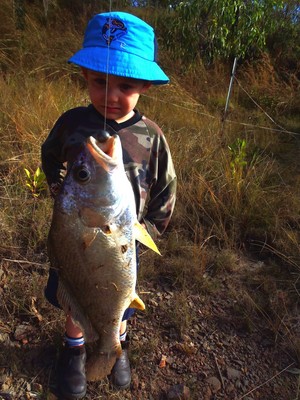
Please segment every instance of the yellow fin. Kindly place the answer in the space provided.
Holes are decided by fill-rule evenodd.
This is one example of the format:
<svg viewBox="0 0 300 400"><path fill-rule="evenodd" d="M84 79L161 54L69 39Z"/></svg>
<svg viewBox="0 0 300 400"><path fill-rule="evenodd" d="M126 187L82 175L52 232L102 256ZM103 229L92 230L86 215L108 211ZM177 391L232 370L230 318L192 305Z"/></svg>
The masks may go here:
<svg viewBox="0 0 300 400"><path fill-rule="evenodd" d="M137 240L144 245L160 255L161 255L155 243L145 228L137 221L136 221L134 225L134 231L135 239Z"/></svg>
<svg viewBox="0 0 300 400"><path fill-rule="evenodd" d="M131 308L135 308L143 311L144 309L145 311L145 305L143 301L142 301L137 295L131 303L129 307Z"/></svg>

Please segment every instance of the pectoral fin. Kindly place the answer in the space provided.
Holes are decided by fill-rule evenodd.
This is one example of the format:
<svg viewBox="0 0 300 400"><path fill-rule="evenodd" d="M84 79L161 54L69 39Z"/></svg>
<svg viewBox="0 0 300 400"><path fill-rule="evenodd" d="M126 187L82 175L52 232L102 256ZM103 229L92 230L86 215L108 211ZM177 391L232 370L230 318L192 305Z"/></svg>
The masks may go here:
<svg viewBox="0 0 300 400"><path fill-rule="evenodd" d="M138 309L143 311L144 309L145 311L145 305L143 301L136 295L136 296L132 302L131 303L129 307L132 308Z"/></svg>
<svg viewBox="0 0 300 400"><path fill-rule="evenodd" d="M135 239L137 240L144 245L160 255L161 255L155 243L145 228L137 221L136 221L134 225L134 231Z"/></svg>

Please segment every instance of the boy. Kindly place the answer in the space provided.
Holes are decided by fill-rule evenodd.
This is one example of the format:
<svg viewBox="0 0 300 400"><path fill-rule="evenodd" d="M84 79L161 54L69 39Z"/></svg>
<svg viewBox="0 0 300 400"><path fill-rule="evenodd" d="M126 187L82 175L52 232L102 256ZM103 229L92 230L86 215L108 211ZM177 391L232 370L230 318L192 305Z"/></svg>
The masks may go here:
<svg viewBox="0 0 300 400"><path fill-rule="evenodd" d="M156 62L156 43L153 29L142 20L130 14L121 12L111 12L94 16L87 26L83 46L69 61L80 66L86 82L91 103L88 107L79 107L68 111L59 118L42 147L42 164L53 198L58 192L66 171L65 162L68 170L72 163L72 148L86 140L91 135L95 137L105 130L110 134L118 134L121 140L123 151L123 160L128 177L134 190L138 220L143 224L154 238L162 234L168 225L174 208L176 191L176 177L168 145L160 129L156 124L140 114L135 108L139 98L152 84L157 85L166 84L169 80ZM81 399L86 393L85 363L86 357L83 333L74 323L70 315L66 316L65 346L59 362L59 388L64 396L71 399ZM120 338L122 345L122 355L117 360L111 374L111 380L114 386L120 389L128 388L132 379L128 357L128 341L126 337L127 320L133 315L133 309L126 309L120 328ZM47 299L54 305L59 307L56 295L58 280L56 271L50 268L49 278L45 292Z"/></svg>

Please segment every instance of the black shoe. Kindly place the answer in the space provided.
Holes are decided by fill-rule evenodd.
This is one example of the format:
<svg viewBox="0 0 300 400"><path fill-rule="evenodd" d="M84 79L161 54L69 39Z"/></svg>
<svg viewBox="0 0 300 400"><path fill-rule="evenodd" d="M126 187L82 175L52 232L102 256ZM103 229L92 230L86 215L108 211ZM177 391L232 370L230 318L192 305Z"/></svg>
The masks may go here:
<svg viewBox="0 0 300 400"><path fill-rule="evenodd" d="M110 378L113 386L118 389L125 389L129 387L131 382L131 372L128 354L129 341L124 341L126 342L121 342L122 347L122 351L121 355L117 360L111 372Z"/></svg>
<svg viewBox="0 0 300 400"><path fill-rule="evenodd" d="M58 381L60 393L67 399L73 400L74 399L80 399L84 397L86 393L86 377L85 373L86 353L85 346L71 347L66 347L64 348L60 357L58 369L59 376L58 377Z"/></svg>

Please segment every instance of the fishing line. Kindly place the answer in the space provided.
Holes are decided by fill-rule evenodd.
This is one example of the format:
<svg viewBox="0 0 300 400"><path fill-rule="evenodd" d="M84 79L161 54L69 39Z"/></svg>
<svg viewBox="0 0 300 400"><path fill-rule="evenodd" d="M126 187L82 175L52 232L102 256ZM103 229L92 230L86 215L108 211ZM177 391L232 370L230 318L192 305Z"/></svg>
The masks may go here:
<svg viewBox="0 0 300 400"><path fill-rule="evenodd" d="M107 122L107 108L108 90L109 76L108 69L109 71L109 66L110 46L110 38L111 22L112 2L112 0L110 0L109 3L109 22L108 20L109 25L109 29L108 34L109 32L107 43L107 49L106 68L106 77L105 96L105 101L104 120L104 130L106 130Z"/></svg>

